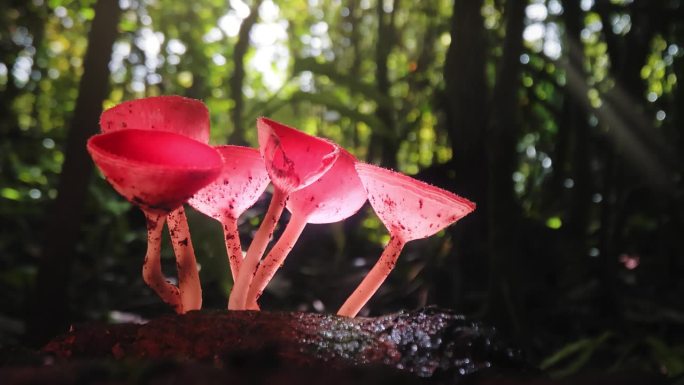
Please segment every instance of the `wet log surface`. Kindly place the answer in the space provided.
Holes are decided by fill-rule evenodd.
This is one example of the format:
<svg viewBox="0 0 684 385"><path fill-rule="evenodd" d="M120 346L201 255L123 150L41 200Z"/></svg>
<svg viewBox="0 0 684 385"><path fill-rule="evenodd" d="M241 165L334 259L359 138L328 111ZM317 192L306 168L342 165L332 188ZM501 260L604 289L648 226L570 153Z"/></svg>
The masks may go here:
<svg viewBox="0 0 684 385"><path fill-rule="evenodd" d="M239 311L191 312L183 316L170 315L154 319L143 325L91 325L79 327L49 343L43 350L60 358L99 357L191 360L212 363L222 367L233 366L245 357L264 357L268 362L273 360L300 367L323 366L336 369L351 367L384 367L410 373L418 377L458 378L483 370L527 370L526 365L519 352L497 341L494 330L480 325L452 312L430 308L413 312L402 312L375 318L347 318L329 314Z"/></svg>
<svg viewBox="0 0 684 385"><path fill-rule="evenodd" d="M173 384L293 384L297 383L356 384L546 384L544 376L526 363L519 351L500 341L493 329L468 320L453 312L432 308L398 313L375 318L346 318L328 314L303 313L202 311L179 316L169 315L154 319L145 324L91 324L75 327L68 333L56 338L43 348L32 367L0 369L0 382L10 384L73 384L77 383L138 384L156 383Z"/></svg>

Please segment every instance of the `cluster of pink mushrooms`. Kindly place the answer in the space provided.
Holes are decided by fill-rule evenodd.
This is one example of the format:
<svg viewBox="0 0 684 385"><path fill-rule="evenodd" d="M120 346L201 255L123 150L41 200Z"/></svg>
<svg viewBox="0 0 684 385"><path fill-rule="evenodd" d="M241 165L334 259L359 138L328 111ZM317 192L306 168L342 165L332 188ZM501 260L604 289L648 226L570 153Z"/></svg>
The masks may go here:
<svg viewBox="0 0 684 385"><path fill-rule="evenodd" d="M393 269L405 242L431 236L474 210L473 203L454 194L392 171L358 161L350 153L331 141L313 136L266 118L257 119L259 149L227 145L213 147L208 144L210 126L209 113L203 102L178 96L160 96L125 102L105 111L100 118L101 133L90 138L87 147L94 161L106 178L119 193L142 210L147 218L148 245L143 267L143 280L178 313L201 309L202 292L187 220L183 207L185 203L222 223L234 286L229 296L228 310L258 310L257 300L292 248L307 223L331 223L344 220L358 211L367 199L391 235L390 241L376 264L338 311L341 316L355 317ZM273 186L272 201L244 256L238 231L238 217L257 201L270 182ZM178 285L171 284L162 273L160 261L161 234L166 221L177 262ZM267 255L263 257L285 206L292 213L288 224Z"/></svg>

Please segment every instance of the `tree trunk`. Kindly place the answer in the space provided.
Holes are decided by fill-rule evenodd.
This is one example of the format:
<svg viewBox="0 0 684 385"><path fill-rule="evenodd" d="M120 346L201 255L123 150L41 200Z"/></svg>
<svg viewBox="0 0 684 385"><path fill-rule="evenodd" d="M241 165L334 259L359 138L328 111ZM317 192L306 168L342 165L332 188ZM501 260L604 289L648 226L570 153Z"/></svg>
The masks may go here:
<svg viewBox="0 0 684 385"><path fill-rule="evenodd" d="M526 341L527 331L525 327L525 310L520 297L520 238L521 213L514 192L512 176L517 164L516 147L520 131L517 117L521 66L519 58L523 48L523 33L526 0L507 0L506 5L506 32L503 44L503 53L498 70L496 85L493 91L491 118L487 140L488 146L489 188L489 209L487 213L489 220L490 270L487 315L493 322L508 331L520 341Z"/></svg>
<svg viewBox="0 0 684 385"><path fill-rule="evenodd" d="M233 124L233 129L228 142L235 145L245 145L246 143L243 137L245 129L243 124L244 96L242 91L245 75L245 67L244 58L249 47L250 39L250 32L258 19L259 8L263 0L255 0L248 17L241 24L238 34L238 39L233 51L233 61L234 69L233 74L230 80L230 94L231 98L234 102L234 106L231 112L231 117Z"/></svg>
<svg viewBox="0 0 684 385"><path fill-rule="evenodd" d="M486 192L487 188L485 134L487 111L487 86L485 78L485 61L486 45L483 21L481 14L483 0L455 0L451 20L451 42L447 54L444 71L446 87L446 117L452 150L452 157L458 181L459 192L477 202L479 208L486 206Z"/></svg>
<svg viewBox="0 0 684 385"><path fill-rule="evenodd" d="M450 229L458 255L451 252L444 264L463 269L463 274L459 274L453 269L442 269L448 275L439 281L449 285L433 291L431 301L442 306L455 306L460 300L460 289L457 277L464 277L462 285L474 290L486 290L481 280L467 278L482 276L481 272L487 270L486 261L487 223L485 213L487 205L487 178L485 132L487 117L487 92L485 55L487 50L484 22L481 12L483 0L455 0L450 22L451 42L447 52L444 67L445 88L442 108L452 150L452 160L447 164L433 167L434 175L443 179L439 184L477 203L477 211L463 219L461 224ZM435 183L441 179L429 178Z"/></svg>
<svg viewBox="0 0 684 385"><path fill-rule="evenodd" d="M576 240L575 244L580 246L584 243L588 225L592 191L591 180L590 162L592 151L590 147L587 113L583 106L566 92L567 96L564 101L564 108L567 109L566 122L560 122L570 131L572 151L570 157L571 165L570 174L574 183L570 197L570 202L566 227L571 237ZM566 41L567 53L566 64L585 76L584 66L585 58L582 45L580 45L580 37L582 26L582 12L579 3L574 1L566 1L564 6L566 10L564 16L567 33ZM580 258L586 255L585 250L575 250L583 253L576 258Z"/></svg>
<svg viewBox="0 0 684 385"><path fill-rule="evenodd" d="M35 293L28 320L29 330L28 337L35 343L39 343L65 328L68 321L68 290L75 246L80 236L81 225L88 186L93 166L86 150L86 140L98 131L98 122L109 85L109 72L108 65L112 47L117 35L117 29L120 13L120 9L116 0L98 0L94 7L95 15L88 37L88 47L84 60L84 70L66 144L65 158L58 186L58 195L47 219L41 259L39 263Z"/></svg>
<svg viewBox="0 0 684 385"><path fill-rule="evenodd" d="M397 33L394 23L396 11L399 5L399 0L392 0L392 10L388 15L384 10L382 1L378 1L376 6L378 23L378 32L376 44L375 58L376 68L375 73L376 87L380 94L390 99L389 91L391 86L389 78L388 58L397 39ZM393 107L385 105L378 105L376 115L383 124L385 130L374 129L370 140L369 157L371 161L378 162L385 167L396 169L398 145L398 136Z"/></svg>

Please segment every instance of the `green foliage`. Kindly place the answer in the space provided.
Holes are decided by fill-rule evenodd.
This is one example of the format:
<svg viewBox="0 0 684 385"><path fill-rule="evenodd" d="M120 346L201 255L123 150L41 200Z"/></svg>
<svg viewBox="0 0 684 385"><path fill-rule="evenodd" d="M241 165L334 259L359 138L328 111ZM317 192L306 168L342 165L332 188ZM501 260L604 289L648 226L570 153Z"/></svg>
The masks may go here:
<svg viewBox="0 0 684 385"><path fill-rule="evenodd" d="M569 344L541 362L540 368L546 370L552 370L553 375L559 377L563 377L577 372L587 364L596 350L614 335L612 332L606 332L595 338L585 338Z"/></svg>
<svg viewBox="0 0 684 385"><path fill-rule="evenodd" d="M670 377L676 377L684 373L684 345L673 346L659 337L652 336L640 337L627 337L618 335L614 332L608 331L595 337L585 338L570 343L543 360L540 365L541 369L547 370L555 377L566 377L585 370L596 369L598 361L608 370L617 370L624 367L646 371L658 371ZM596 359L596 355L601 357Z"/></svg>

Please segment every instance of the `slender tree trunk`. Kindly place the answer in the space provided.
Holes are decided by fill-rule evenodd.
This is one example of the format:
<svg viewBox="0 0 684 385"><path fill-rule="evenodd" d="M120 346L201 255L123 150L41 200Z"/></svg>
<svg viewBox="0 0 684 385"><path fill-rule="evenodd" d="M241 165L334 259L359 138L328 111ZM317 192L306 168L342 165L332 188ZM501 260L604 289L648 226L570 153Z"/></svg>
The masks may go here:
<svg viewBox="0 0 684 385"><path fill-rule="evenodd" d="M86 140L98 131L98 120L102 110L102 103L106 97L109 84L109 72L108 65L112 47L117 35L117 29L120 13L120 9L116 0L98 0L95 6L95 14L88 37L88 47L84 60L84 70L79 87L79 92L67 139L64 161L58 187L58 195L46 221L45 235L33 302L29 316L29 338L35 343L41 343L57 332L64 331L68 323L68 290L75 246L79 238L88 186L93 165L86 151Z"/></svg>
<svg viewBox="0 0 684 385"><path fill-rule="evenodd" d="M192 72L192 85L184 91L183 96L195 99L201 99L205 97L209 91L208 87L207 72L195 69L207 68L211 63L204 49L204 44L198 35L191 33L192 28L197 27L186 27L185 31L181 31L182 34L187 36L189 49L185 55L185 59L183 62L184 67ZM202 18L199 14L199 9L194 9L186 14L187 19L190 26L198 25L202 22Z"/></svg>
<svg viewBox="0 0 684 385"><path fill-rule="evenodd" d="M574 183L571 195L568 216L566 220L566 227L569 233L574 240L576 245L582 245L584 241L588 224L592 193L590 163L592 151L590 147L587 115L582 105L571 97L565 97L564 106L567 112L565 127L570 130L572 150L571 155L571 175ZM582 26L582 12L579 3L574 1L566 1L564 7L566 11L564 15L567 32L567 54L566 63L573 69L584 75L584 65L585 59L583 48L580 44L580 37ZM580 249L575 251L583 253L579 257L586 255L585 250Z"/></svg>
<svg viewBox="0 0 684 385"><path fill-rule="evenodd" d="M349 13L347 17L347 21L353 27L349 36L351 45L353 49L353 61L350 67L350 74L359 74L361 69L362 55L362 46L361 48L362 39L360 27L361 17L356 13L359 13L358 8L358 4L359 0L350 0L348 5Z"/></svg>
<svg viewBox="0 0 684 385"><path fill-rule="evenodd" d="M572 159L571 155L572 135L572 115L575 111L570 100L572 97L566 89L563 99L563 106L557 119L558 131L554 141L553 152L553 172L548 184L549 187L543 197L544 207L556 207L558 204L558 198L564 191L564 180L570 176L572 171ZM535 91L528 91L531 93Z"/></svg>
<svg viewBox="0 0 684 385"><path fill-rule="evenodd" d="M522 31L527 0L507 0L506 5L506 34L503 43L503 55L500 61L497 77L496 86L493 90L491 120L487 139L488 147L489 185L489 209L487 213L489 219L490 271L487 316L522 342L527 337L525 310L521 300L520 286L521 280L519 270L521 256L519 236L521 220L521 213L515 196L511 177L516 168L517 162L516 147L520 131L517 117L521 66L519 58L523 48Z"/></svg>
<svg viewBox="0 0 684 385"><path fill-rule="evenodd" d="M362 10L359 9L359 0L350 0L347 5L349 13L345 18L345 23L347 23L351 26L351 30L349 36L353 59L348 74L359 74L361 70L362 56L363 47L361 46L363 41L360 28L362 16ZM358 147L359 138L358 137L358 122L352 122L348 136L349 143L353 148Z"/></svg>
<svg viewBox="0 0 684 385"><path fill-rule="evenodd" d="M236 145L243 145L246 143L243 137L245 129L243 124L244 96L242 91L245 75L245 67L244 58L249 47L250 37L250 32L258 19L259 10L262 0L255 0L248 17L241 24L238 34L238 39L233 52L234 71L230 81L230 94L231 98L234 102L234 106L231 112L231 117L233 124L233 131L230 136L229 143Z"/></svg>
<svg viewBox="0 0 684 385"><path fill-rule="evenodd" d="M486 206L487 174L486 165L485 130L487 119L487 86L485 78L485 59L486 47L485 32L481 12L483 0L455 0L451 20L451 43L447 53L444 71L446 87L446 118L452 149L452 155L460 193L476 201L480 210Z"/></svg>
<svg viewBox="0 0 684 385"><path fill-rule="evenodd" d="M488 181L485 137L488 112L487 103L486 63L485 58L487 47L485 36L484 20L481 14L483 0L454 0L450 26L451 42L447 52L444 67L445 88L444 93L443 108L446 126L452 150L452 161L437 173L443 177L453 174L454 178L443 185L477 203L477 211L462 220L463 224L449 228L458 254L450 253L445 262L451 266L458 266L463 270L464 286L474 290L485 290L480 280L467 280L478 275L474 272L486 271L487 249L487 220L485 213L488 205L486 193ZM459 275L455 271L454 276L445 277L442 281L449 282L453 286L436 290L431 301L443 306L453 307L460 304L449 302L460 298L458 284L452 284Z"/></svg>
<svg viewBox="0 0 684 385"><path fill-rule="evenodd" d="M584 48L580 36L583 25L584 14L577 1L565 1L563 5L565 10L563 17L566 29L564 44L564 56L559 62L566 75L567 82L563 90L563 117L559 123L559 134L565 144L563 156L554 157L554 189L547 194L549 200L567 196L568 200L560 200L567 208L564 215L562 232L569 239L564 254L553 256L557 259L562 259L556 266L563 266L567 274L562 275L565 279L559 285L575 284L576 279L583 279L591 270L590 260L587 256L589 245L588 230L591 217L592 195L596 188L592 180L590 164L596 156L597 150L590 139L591 129L588 122L589 113L591 109L587 92ZM568 189L565 184L567 179L572 181L572 187ZM582 82L581 86L570 82ZM580 87L584 91L577 91Z"/></svg>
<svg viewBox="0 0 684 385"><path fill-rule="evenodd" d="M388 15L383 8L383 1L378 1L376 6L378 23L378 32L376 44L375 58L376 68L375 74L376 82L376 87L381 94L389 99L389 93L390 85L388 63L389 56L397 38L397 32L394 25L394 20L397 9L399 5L399 0L393 0L393 6L392 10ZM374 161L378 161L385 167L396 168L396 155L398 148L398 134L396 131L396 123L394 117L394 112L391 106L381 105L377 109L376 114L379 119L383 123L385 130L374 130L371 137L370 146L370 159Z"/></svg>

